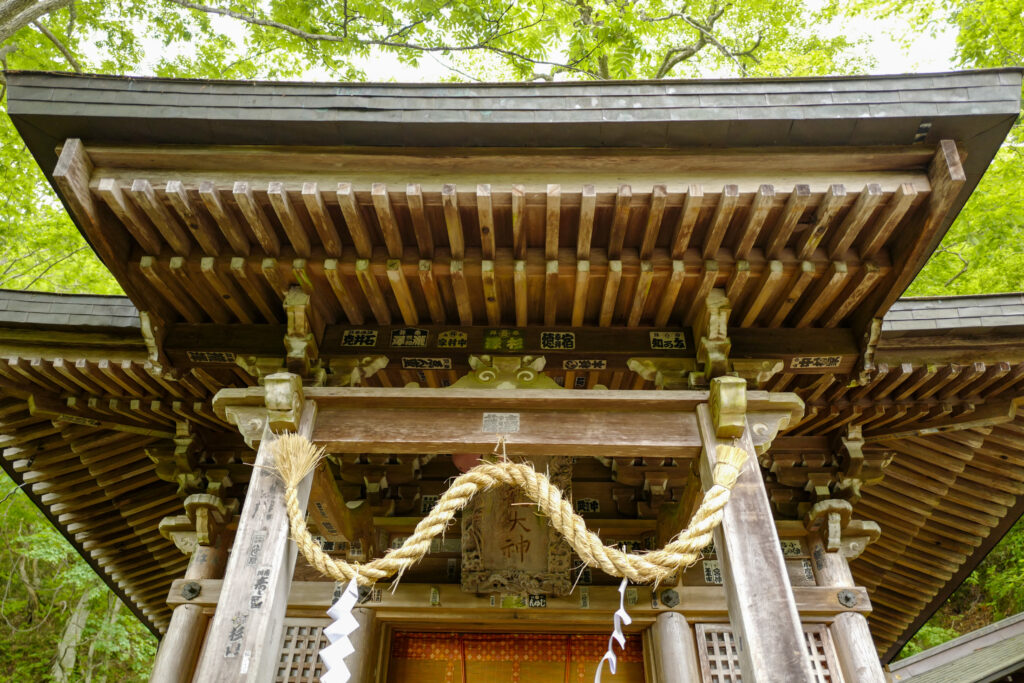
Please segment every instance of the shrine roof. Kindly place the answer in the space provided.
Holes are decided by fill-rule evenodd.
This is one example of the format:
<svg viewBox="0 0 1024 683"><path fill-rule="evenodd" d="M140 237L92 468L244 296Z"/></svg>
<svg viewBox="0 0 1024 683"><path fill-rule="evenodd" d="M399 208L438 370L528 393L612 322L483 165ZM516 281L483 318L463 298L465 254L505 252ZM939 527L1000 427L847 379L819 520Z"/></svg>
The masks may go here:
<svg viewBox="0 0 1024 683"><path fill-rule="evenodd" d="M139 313L128 297L78 294L61 294L27 291L0 290L0 327L32 326L37 328L70 327L74 329L103 330L113 329L139 331Z"/></svg>
<svg viewBox="0 0 1024 683"><path fill-rule="evenodd" d="M1000 144L1003 133L991 129L1014 119L1018 111L1022 69L1007 68L954 73L804 78L465 84L321 83L188 80L8 71L10 113L37 154L50 155L55 145L41 145L74 137L138 144L265 144L270 140L287 145L675 147L910 144L922 138L970 140L972 144Z"/></svg>
<svg viewBox="0 0 1024 683"><path fill-rule="evenodd" d="M935 297L916 297L899 299L888 311L883 322L883 332L907 331L1024 325L1024 293L1008 293L1002 294Z"/></svg>
<svg viewBox="0 0 1024 683"><path fill-rule="evenodd" d="M178 424L193 425L232 473L240 496L253 457L236 430L210 408L218 389L256 386L263 370L281 366L287 323L283 302L293 293L309 296L308 315L328 382L342 383L346 361L372 352L391 363L362 381L366 387L445 386L467 371L470 354L489 353L490 332L522 332L518 352L547 357L549 375L568 388L653 389L654 378L630 358L697 362L692 330L712 289L724 289L730 304L730 360L745 362L752 388L798 394L808 409L780 440L779 465L767 478L773 504L791 518L807 500L807 469L837 468L832 445L850 423L884 443L869 454L895 453L892 477L865 488L854 514L881 523L884 539L852 564L855 578L872 593L875 642L891 656L1024 508L1024 420L1013 415L1024 386L1020 294L898 301L974 188L1018 114L1022 69L945 74L848 78L472 85L250 83L9 72L9 114L75 222L131 299L0 292L0 443L6 468L155 630L168 623L167 588L188 561L158 529L159 518L181 511L177 486L153 465L171 448ZM941 435L935 426L1002 412L1007 421ZM860 374L873 320L883 318L872 373ZM543 328L573 343L544 347Z"/></svg>

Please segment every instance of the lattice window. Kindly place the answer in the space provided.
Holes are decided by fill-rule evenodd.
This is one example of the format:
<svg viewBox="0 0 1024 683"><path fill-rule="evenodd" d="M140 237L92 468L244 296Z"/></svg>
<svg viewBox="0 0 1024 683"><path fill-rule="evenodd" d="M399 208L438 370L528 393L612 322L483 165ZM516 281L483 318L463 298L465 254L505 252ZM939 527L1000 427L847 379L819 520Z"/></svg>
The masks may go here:
<svg viewBox="0 0 1024 683"><path fill-rule="evenodd" d="M698 649L703 675L703 680L707 683L739 683L742 681L738 653L734 643L730 626L718 624L696 624L696 630Z"/></svg>
<svg viewBox="0 0 1024 683"><path fill-rule="evenodd" d="M699 624L695 626L700 661L704 683L742 683L739 657L734 642L731 626L727 624ZM831 638L826 626L822 624L803 625L810 660L816 683L843 683Z"/></svg>
<svg viewBox="0 0 1024 683"><path fill-rule="evenodd" d="M323 634L323 628L331 622L326 619L307 619L285 618L278 666L275 683L316 683L324 670L323 663L318 656L319 650L330 644Z"/></svg>
<svg viewBox="0 0 1024 683"><path fill-rule="evenodd" d="M822 624L804 625L803 628L807 642L810 659L816 683L842 683L842 677L837 662L837 658L831 638L826 625Z"/></svg>

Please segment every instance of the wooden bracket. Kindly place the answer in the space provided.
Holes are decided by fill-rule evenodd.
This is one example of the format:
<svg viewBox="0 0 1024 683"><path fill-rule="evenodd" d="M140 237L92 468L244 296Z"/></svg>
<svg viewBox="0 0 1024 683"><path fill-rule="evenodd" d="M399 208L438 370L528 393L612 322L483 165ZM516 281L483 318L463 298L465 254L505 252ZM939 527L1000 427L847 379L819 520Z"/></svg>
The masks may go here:
<svg viewBox="0 0 1024 683"><path fill-rule="evenodd" d="M805 516L805 526L810 534L820 534L827 552L839 552L848 560L854 559L862 553L866 546L880 538L881 530L878 524L872 521L852 520L853 506L846 500L828 499L815 504Z"/></svg>
<svg viewBox="0 0 1024 683"><path fill-rule="evenodd" d="M357 386L361 384L362 380L375 374L388 366L389 360L387 356L381 355L369 355L365 356L353 356L330 359L330 366L326 384L330 386Z"/></svg>
<svg viewBox="0 0 1024 683"><path fill-rule="evenodd" d="M176 432L173 440L175 445L173 449L163 448L145 448L146 455L156 464L154 472L162 480L178 485L178 495L183 498L203 489L203 474L198 465L201 448L201 439L196 435L190 422L180 420L176 425Z"/></svg>
<svg viewBox="0 0 1024 683"><path fill-rule="evenodd" d="M266 376L280 372L285 371L285 365L280 357L260 356L237 356L235 363L253 377L256 378L258 383L262 384Z"/></svg>
<svg viewBox="0 0 1024 683"><path fill-rule="evenodd" d="M239 505L237 499L223 499L211 493L199 493L191 495L183 501L186 514L164 517L159 524L159 530L162 536L173 543L183 554L192 554L199 546L212 546L219 535L227 526L238 511Z"/></svg>
<svg viewBox="0 0 1024 683"><path fill-rule="evenodd" d="M841 464L835 487L835 496L854 502L860 499L862 486L878 483L884 476L884 470L892 460L893 454L873 454L867 458L863 450L865 444L860 425L849 425L845 435L840 438L841 450L837 458Z"/></svg>
<svg viewBox="0 0 1024 683"><path fill-rule="evenodd" d="M267 418L270 429L274 432L292 431L296 430L301 416L303 403L303 392L302 379L299 375L291 373L276 373L267 377L264 384L265 390L265 401L267 412Z"/></svg>
<svg viewBox="0 0 1024 683"><path fill-rule="evenodd" d="M704 300L698 303L699 308L694 327L694 336L697 340L697 362L703 366L702 378L695 378L700 384L729 373L729 354L731 347L727 328L731 305L723 289L712 289Z"/></svg>
<svg viewBox="0 0 1024 683"><path fill-rule="evenodd" d="M150 367L156 375L169 380L176 379L176 373L172 367L164 351L164 342L166 335L166 327L158 316L149 311L139 311L140 329L147 351Z"/></svg>
<svg viewBox="0 0 1024 683"><path fill-rule="evenodd" d="M747 381L752 388L764 388L769 380L784 369L784 361L777 359L737 359L728 361L731 373Z"/></svg>
<svg viewBox="0 0 1024 683"><path fill-rule="evenodd" d="M290 286L284 300L284 306L287 316L287 333L284 339L286 354L286 364L289 371L307 380L314 373L321 374L318 357L318 345L313 332L311 296L298 286Z"/></svg>
<svg viewBox="0 0 1024 683"><path fill-rule="evenodd" d="M697 368L697 361L692 358L630 358L627 362L627 367L644 379L655 383L656 387L660 389L686 389L690 387L690 378Z"/></svg>
<svg viewBox="0 0 1024 683"><path fill-rule="evenodd" d="M723 376L712 379L710 394L710 409L716 437L721 438L742 438L745 428L747 407L746 392L746 381L737 377Z"/></svg>
<svg viewBox="0 0 1024 683"><path fill-rule="evenodd" d="M882 325L882 319L877 317L871 319L865 334L864 347L861 356L861 367L857 382L862 386L868 385L873 379L877 371L877 367L875 363L875 357L879 340L881 335Z"/></svg>

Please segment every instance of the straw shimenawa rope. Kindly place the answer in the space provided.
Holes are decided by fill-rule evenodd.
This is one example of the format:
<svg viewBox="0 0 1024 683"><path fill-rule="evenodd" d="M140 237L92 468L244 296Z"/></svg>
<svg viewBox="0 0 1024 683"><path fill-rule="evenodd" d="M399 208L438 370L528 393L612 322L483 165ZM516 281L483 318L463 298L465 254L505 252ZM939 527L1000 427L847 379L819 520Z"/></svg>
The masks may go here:
<svg viewBox="0 0 1024 683"><path fill-rule="evenodd" d="M629 579L633 583L658 583L695 562L712 539L712 532L722 520L723 511L747 454L743 449L721 444L717 446L713 486L708 489L689 526L662 549L641 554L628 553L603 544L600 537L587 529L585 520L574 512L572 504L548 478L528 464L505 461L480 464L458 477L401 546L365 564L347 562L329 557L310 534L298 501L297 486L318 464L325 453L299 434L284 434L273 443L276 464L286 486L285 496L292 536L308 562L326 576L338 581L357 579L360 584L369 585L410 568L428 553L432 539L443 533L456 514L479 492L500 484L518 488L547 516L551 524L567 541L586 565L597 567L608 574Z"/></svg>

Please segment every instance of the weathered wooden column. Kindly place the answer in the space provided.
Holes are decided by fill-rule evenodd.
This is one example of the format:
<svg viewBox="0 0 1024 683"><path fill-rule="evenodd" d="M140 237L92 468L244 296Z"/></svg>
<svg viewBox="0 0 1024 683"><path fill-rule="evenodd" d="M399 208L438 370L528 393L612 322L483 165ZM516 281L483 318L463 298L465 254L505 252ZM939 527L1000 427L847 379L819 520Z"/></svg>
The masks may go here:
<svg viewBox="0 0 1024 683"><path fill-rule="evenodd" d="M797 610L746 414L746 381L739 378L726 376L711 380L710 405L697 406L698 424L704 446L701 458L701 478L705 489L712 487L717 443L729 440L749 453L724 512L723 521L714 533L727 599L730 621L745 683L763 681L814 682L805 637ZM756 423L761 431L772 432L778 428L763 423L758 416Z"/></svg>
<svg viewBox="0 0 1024 683"><path fill-rule="evenodd" d="M233 683L248 681L263 683L274 680L281 642L283 624L297 552L296 545L289 539L289 526L282 481L275 471L271 446L275 434L288 430L311 438L316 412L315 402L303 400L301 377L288 373L268 375L265 381L265 420L255 464L226 571L223 586L195 679L202 682ZM299 487L299 503L305 509L311 485L311 475ZM259 420L251 411L235 413L236 422Z"/></svg>
<svg viewBox="0 0 1024 683"><path fill-rule="evenodd" d="M657 675L656 679L661 683L691 683L702 680L696 652L694 636L685 617L681 613L668 611L658 614L653 628L654 661Z"/></svg>
<svg viewBox="0 0 1024 683"><path fill-rule="evenodd" d="M375 614L373 609L365 607L356 607L351 611L359 626L349 637L354 651L343 660L349 671L352 683L373 683L376 679L376 671L381 650L376 644Z"/></svg>
<svg viewBox="0 0 1024 683"><path fill-rule="evenodd" d="M881 529L874 522L850 521L852 507L848 502L840 500L826 500L812 508L808 518L810 548L818 586L833 587L838 591L840 604L856 599L853 593L845 590L855 586L847 561L859 555L869 543L878 538ZM837 656L845 679L862 683L884 683L886 679L865 616L860 612L839 613L830 627Z"/></svg>
<svg viewBox="0 0 1024 683"><path fill-rule="evenodd" d="M209 619L200 605L184 604L175 608L167 631L160 644L149 683L186 683L191 680L206 632ZM218 579L223 575L227 542L224 534L220 532L210 545L196 545L184 576L184 580L197 583L186 585L188 590L194 590L202 579Z"/></svg>
<svg viewBox="0 0 1024 683"><path fill-rule="evenodd" d="M174 450L150 449L146 452L155 463L158 476L178 484L180 492L196 491L183 500L185 514L165 517L159 523L160 534L174 543L179 550L192 556L183 578L186 582L182 597L193 599L199 595L201 581L205 579L220 579L223 575L229 541L226 528L237 511L239 501L224 497L232 482L226 469L198 467L201 447L191 425L186 422L177 425ZM159 683L185 683L191 681L210 618L200 605L184 603L175 607L167 632L161 642L150 680Z"/></svg>

